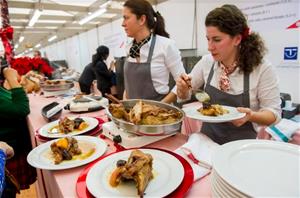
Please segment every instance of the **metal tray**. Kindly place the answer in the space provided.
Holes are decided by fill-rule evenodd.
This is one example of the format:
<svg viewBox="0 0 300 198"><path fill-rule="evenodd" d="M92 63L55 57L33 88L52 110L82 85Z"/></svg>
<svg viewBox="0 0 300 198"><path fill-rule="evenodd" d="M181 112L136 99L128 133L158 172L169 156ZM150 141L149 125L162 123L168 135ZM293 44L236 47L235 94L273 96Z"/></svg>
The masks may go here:
<svg viewBox="0 0 300 198"><path fill-rule="evenodd" d="M156 101L150 100L141 100L145 103L156 105L163 108L170 109L181 112L182 116L179 120L175 122L170 124L156 125L136 125L127 121L113 117L108 108L106 108L107 114L114 123L119 127L124 130L128 132L134 133L139 135L156 136L162 135L166 135L177 132L181 130L181 126L185 113L180 109L174 106L164 103ZM134 106L140 99L133 99L131 100L127 100L121 101L125 108L130 108Z"/></svg>
<svg viewBox="0 0 300 198"><path fill-rule="evenodd" d="M62 84L46 84L45 82L41 82L40 84L41 88L45 91L51 92L52 91L63 91L71 89L73 86L74 88L74 83L72 81L64 80L60 80L65 82ZM60 81L58 80L53 80L56 81Z"/></svg>

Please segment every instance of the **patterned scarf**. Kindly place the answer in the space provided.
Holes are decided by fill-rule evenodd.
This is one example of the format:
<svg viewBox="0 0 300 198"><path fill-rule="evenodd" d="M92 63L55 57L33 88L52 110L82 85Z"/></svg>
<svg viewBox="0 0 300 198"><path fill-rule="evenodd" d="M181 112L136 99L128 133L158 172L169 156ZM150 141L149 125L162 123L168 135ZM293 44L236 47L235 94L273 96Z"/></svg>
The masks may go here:
<svg viewBox="0 0 300 198"><path fill-rule="evenodd" d="M219 65L222 71L221 72L220 78L219 81L219 86L221 90L227 92L225 91L229 91L230 87L230 83L229 76L232 72L234 72L237 66L237 64L238 63L234 62L232 67L230 67L230 69L225 66L225 65L220 62Z"/></svg>
<svg viewBox="0 0 300 198"><path fill-rule="evenodd" d="M133 44L130 49L129 53L130 57L135 58L140 57L140 48L146 43L150 40L151 36L151 33L148 37L139 42L136 42L136 40L133 41Z"/></svg>

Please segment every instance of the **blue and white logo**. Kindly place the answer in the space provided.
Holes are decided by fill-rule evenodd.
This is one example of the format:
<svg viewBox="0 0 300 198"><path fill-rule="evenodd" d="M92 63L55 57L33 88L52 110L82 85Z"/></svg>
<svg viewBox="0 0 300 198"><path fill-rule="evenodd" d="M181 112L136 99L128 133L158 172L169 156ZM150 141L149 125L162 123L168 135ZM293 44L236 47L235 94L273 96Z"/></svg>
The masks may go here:
<svg viewBox="0 0 300 198"><path fill-rule="evenodd" d="M297 60L298 52L298 47L285 47L284 50L284 60Z"/></svg>

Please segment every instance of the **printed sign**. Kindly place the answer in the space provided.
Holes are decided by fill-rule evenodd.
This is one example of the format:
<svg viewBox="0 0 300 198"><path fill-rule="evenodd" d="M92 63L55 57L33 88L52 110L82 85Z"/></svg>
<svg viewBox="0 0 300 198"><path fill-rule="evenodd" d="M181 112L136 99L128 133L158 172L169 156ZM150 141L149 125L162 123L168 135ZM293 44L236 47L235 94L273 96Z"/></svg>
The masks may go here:
<svg viewBox="0 0 300 198"><path fill-rule="evenodd" d="M285 47L284 50L284 60L297 60L298 48L299 47Z"/></svg>

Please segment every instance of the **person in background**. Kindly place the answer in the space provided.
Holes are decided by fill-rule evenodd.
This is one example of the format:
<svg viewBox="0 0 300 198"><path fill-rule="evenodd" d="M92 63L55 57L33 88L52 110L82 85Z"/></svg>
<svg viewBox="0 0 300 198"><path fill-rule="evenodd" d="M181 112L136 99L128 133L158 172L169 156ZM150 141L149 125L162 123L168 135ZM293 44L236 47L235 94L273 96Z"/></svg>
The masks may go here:
<svg viewBox="0 0 300 198"><path fill-rule="evenodd" d="M0 197L2 197L2 194L5 188L5 167L6 159L13 157L14 153L13 148L6 143L7 142L0 141Z"/></svg>
<svg viewBox="0 0 300 198"><path fill-rule="evenodd" d="M9 85L10 91L0 86L0 118L1 122L0 127L0 140L4 141L13 147L15 154L11 159L6 162L6 167L11 174L16 178L22 190L27 188L36 181L36 169L32 167L28 164L26 159L28 154L32 149L30 135L28 129L26 118L29 113L30 113L28 97L19 82L19 77L17 71L11 68L7 67L2 70L0 75L2 75ZM12 186L7 186L3 193L3 197L14 197L17 191L17 189Z"/></svg>
<svg viewBox="0 0 300 198"><path fill-rule="evenodd" d="M37 50L35 50L33 56L35 58L39 58L47 62L48 65L50 65L50 62L48 58L44 57L41 56L41 52Z"/></svg>
<svg viewBox="0 0 300 198"><path fill-rule="evenodd" d="M95 72L95 74L97 82L97 87L100 92L101 90L102 95L105 96L105 94L110 94L111 92L110 87L111 89L112 84L111 80L113 75L113 71L112 73L111 68L109 70L108 68L105 62L105 61L109 55L109 48L103 45L102 45L98 47L96 51L97 53L93 55L92 60L92 66Z"/></svg>
<svg viewBox="0 0 300 198"><path fill-rule="evenodd" d="M92 63L89 63L84 69L80 76L79 80L78 80L81 92L85 94L90 94L91 92L91 87L93 83L93 82L96 78Z"/></svg>
<svg viewBox="0 0 300 198"><path fill-rule="evenodd" d="M41 56L41 52L37 50L35 50L33 54L33 57L36 58L43 58Z"/></svg>
<svg viewBox="0 0 300 198"><path fill-rule="evenodd" d="M205 20L207 41L210 54L203 56L193 69L189 75L182 75L177 81L177 96L181 99L186 99L190 97L192 92L189 88L191 84L193 91L203 87L210 96L212 104L217 104L237 107L238 111L246 113L246 117L226 123L203 123L201 131L208 136L214 141L221 144L231 141L243 139L253 139L257 137L258 125L269 125L277 122L281 119L280 98L278 84L278 80L270 63L263 58L265 53L265 46L260 36L256 33L250 31L245 17L241 11L234 5L224 5L209 12Z"/></svg>
<svg viewBox="0 0 300 198"><path fill-rule="evenodd" d="M164 20L160 13L153 10L153 8L149 2L145 0L127 0L123 6L123 20L122 24L128 37L133 38L133 42L130 45L127 53L129 54L124 66L124 75L125 89L123 99L151 99L170 103L176 100L176 94L170 93L169 80L169 74L171 73L174 79L178 79L181 74L185 73L179 50L178 50L173 41L169 39L169 35L165 30Z"/></svg>
<svg viewBox="0 0 300 198"><path fill-rule="evenodd" d="M47 63L52 69L53 70L55 69L52 67L50 62L48 58L47 57L43 57L41 56L41 52L39 50L35 50L33 54L33 57L36 58L41 59ZM48 79L52 79L52 75L46 75Z"/></svg>
<svg viewBox="0 0 300 198"><path fill-rule="evenodd" d="M112 72L111 83L112 83L111 88L111 93L114 97L118 98L117 85L117 81L116 66L116 62L114 59L112 62L111 60L110 67L110 71Z"/></svg>

